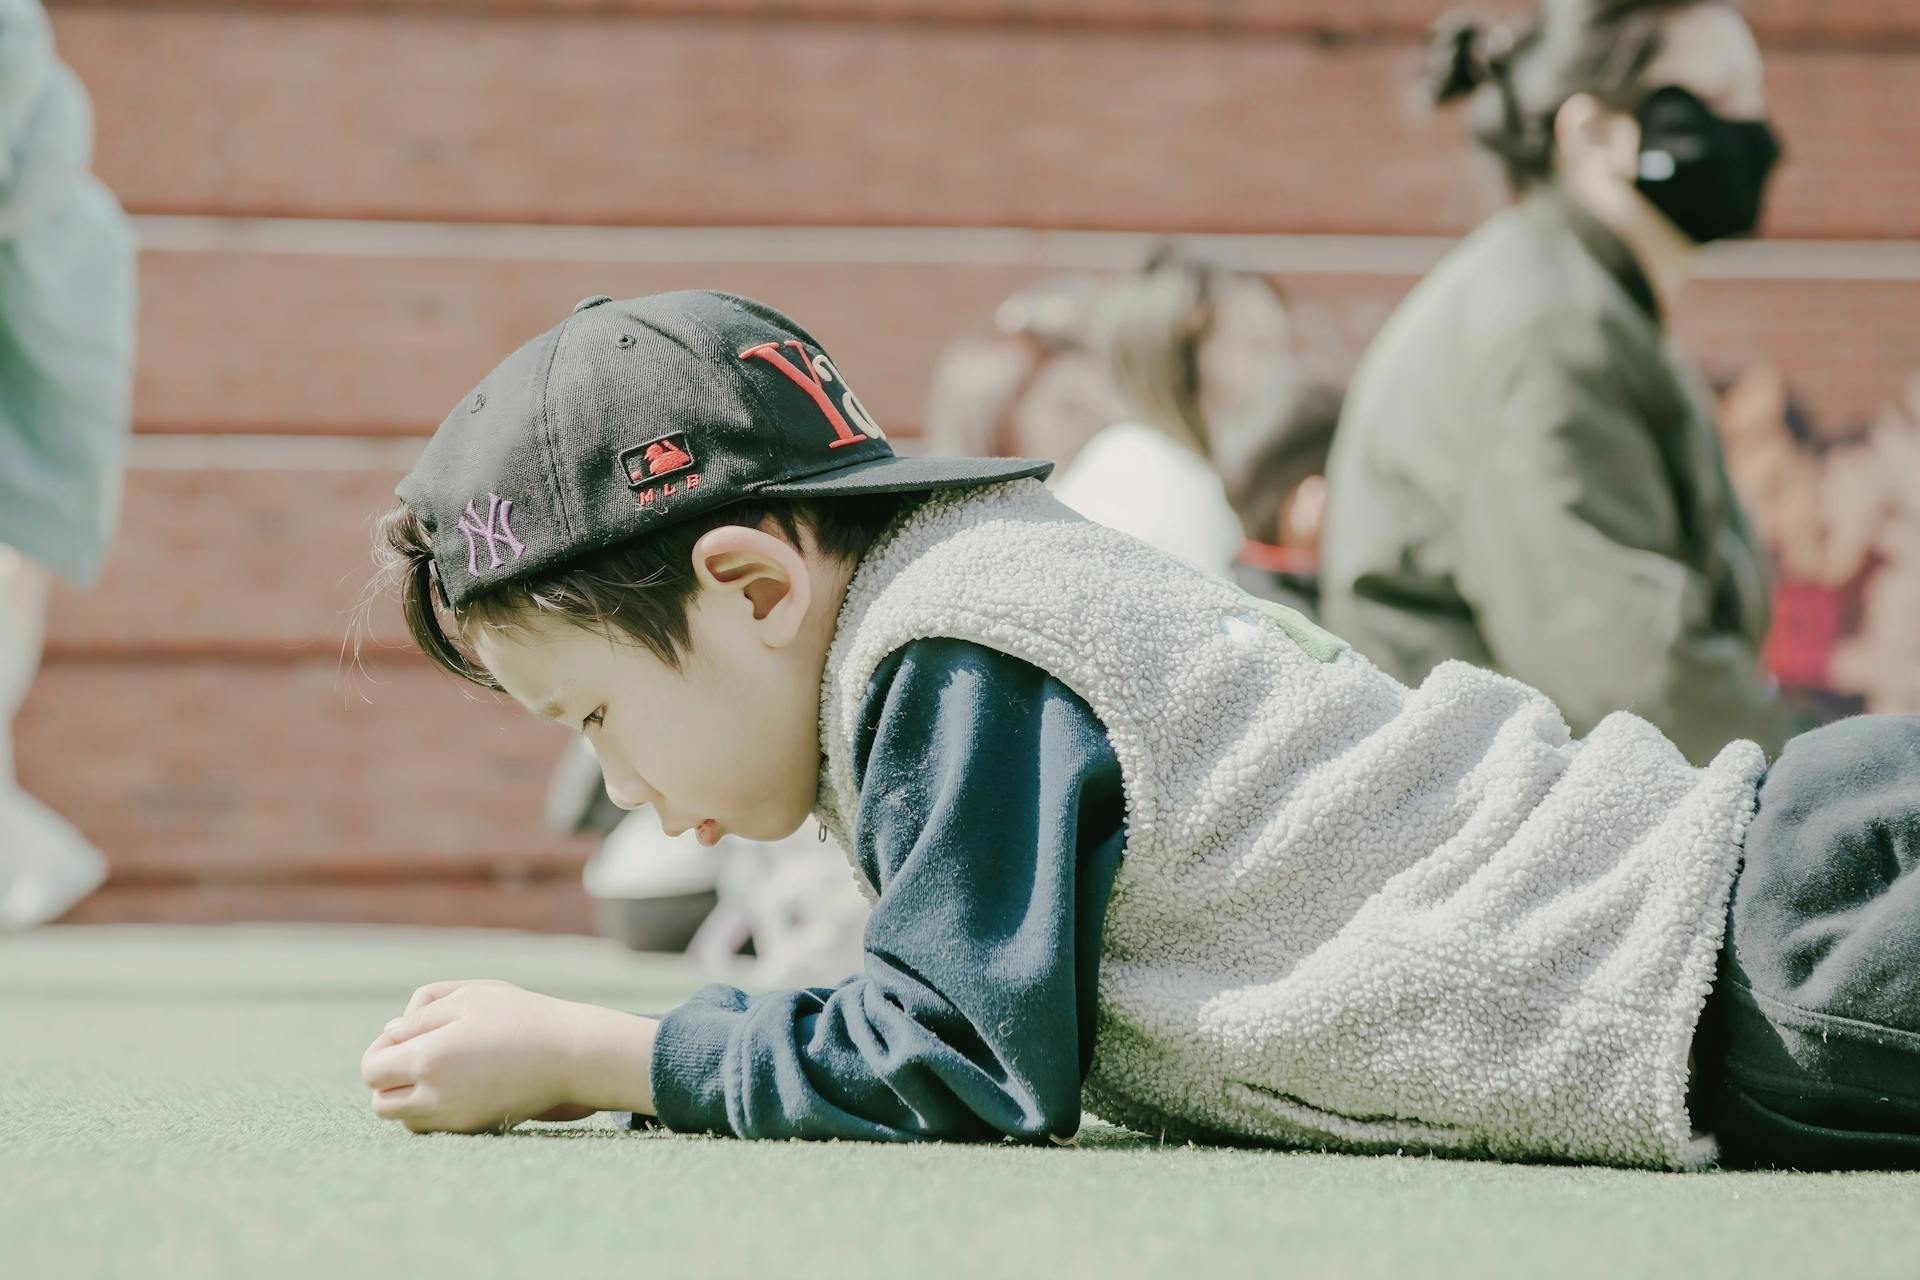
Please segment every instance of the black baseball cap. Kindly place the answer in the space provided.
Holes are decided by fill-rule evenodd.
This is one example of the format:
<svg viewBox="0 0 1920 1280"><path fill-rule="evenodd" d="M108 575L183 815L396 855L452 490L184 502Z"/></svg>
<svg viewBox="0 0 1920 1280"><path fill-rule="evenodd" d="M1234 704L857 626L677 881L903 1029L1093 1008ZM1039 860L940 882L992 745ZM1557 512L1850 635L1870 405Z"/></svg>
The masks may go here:
<svg viewBox="0 0 1920 1280"><path fill-rule="evenodd" d="M449 604L456 607L504 585L730 502L762 495L814 497L937 490L1047 475L1051 462L1029 459L899 457L818 341L764 303L716 292L684 290L618 302L603 295L582 300L564 321L510 354L448 415L395 491L430 533L437 577Z"/></svg>

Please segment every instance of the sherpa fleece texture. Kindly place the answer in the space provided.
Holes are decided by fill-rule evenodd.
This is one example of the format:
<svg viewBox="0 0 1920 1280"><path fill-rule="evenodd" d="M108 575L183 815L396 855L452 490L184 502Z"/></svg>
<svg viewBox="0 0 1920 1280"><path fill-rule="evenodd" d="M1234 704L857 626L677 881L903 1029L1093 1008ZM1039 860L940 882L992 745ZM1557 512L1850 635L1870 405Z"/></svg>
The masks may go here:
<svg viewBox="0 0 1920 1280"><path fill-rule="evenodd" d="M862 560L842 609L823 687L821 818L847 849L855 845L840 816L857 812L851 746L868 677L888 654L917 637L948 636L1003 650L1054 674L1087 701L1108 731L1125 776L1128 848L1110 903L1101 962L1097 1043L1085 1100L1101 1116L1152 1132L1370 1151L1407 1150L1685 1168L1712 1155L1691 1133L1685 1102L1688 1046L1713 974L1727 899L1765 757L1752 743L1736 743L1698 770L1644 720L1617 713L1578 743L1545 697L1509 678L1450 662L1412 692L1309 624L1064 509L1035 481L930 498Z"/></svg>

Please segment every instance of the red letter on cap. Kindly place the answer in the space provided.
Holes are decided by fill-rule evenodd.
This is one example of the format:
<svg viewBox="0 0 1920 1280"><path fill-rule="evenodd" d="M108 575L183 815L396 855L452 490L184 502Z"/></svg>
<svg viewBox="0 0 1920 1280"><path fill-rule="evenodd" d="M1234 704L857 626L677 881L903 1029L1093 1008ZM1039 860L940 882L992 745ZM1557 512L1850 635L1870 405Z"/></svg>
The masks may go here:
<svg viewBox="0 0 1920 1280"><path fill-rule="evenodd" d="M818 374L808 359L803 345L797 340L788 339L783 342L767 342L740 352L740 359L761 358L777 368L811 397L833 426L836 436L829 448L837 448L864 441L871 437L853 431L825 391ZM782 345L792 347L801 355L802 369L797 369L778 352Z"/></svg>

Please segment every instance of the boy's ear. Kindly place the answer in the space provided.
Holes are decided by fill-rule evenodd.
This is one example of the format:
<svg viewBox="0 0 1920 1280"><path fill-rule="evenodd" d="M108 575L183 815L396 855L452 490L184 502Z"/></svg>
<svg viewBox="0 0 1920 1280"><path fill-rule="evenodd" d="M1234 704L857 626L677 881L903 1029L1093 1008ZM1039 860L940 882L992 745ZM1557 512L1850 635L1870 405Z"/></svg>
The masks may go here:
<svg viewBox="0 0 1920 1280"><path fill-rule="evenodd" d="M739 598L747 607L764 643L772 647L783 647L799 635L810 607L812 584L808 566L800 551L782 538L759 529L729 524L706 533L696 544L692 553L692 568L703 590Z"/></svg>

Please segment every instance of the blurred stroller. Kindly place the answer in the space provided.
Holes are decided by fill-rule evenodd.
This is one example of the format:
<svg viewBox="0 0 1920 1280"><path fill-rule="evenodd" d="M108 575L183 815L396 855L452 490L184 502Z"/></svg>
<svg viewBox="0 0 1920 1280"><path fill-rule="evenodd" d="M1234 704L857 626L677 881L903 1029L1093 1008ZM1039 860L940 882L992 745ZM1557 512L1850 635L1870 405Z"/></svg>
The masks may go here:
<svg viewBox="0 0 1920 1280"><path fill-rule="evenodd" d="M691 836L668 837L652 813L627 813L614 806L605 792L598 763L583 741L562 757L550 784L546 821L558 831L599 833L605 840L582 874L601 932L641 952L685 952L711 972L745 980L767 986L834 984L860 970L868 906L845 856L812 819L788 839L765 844L728 835L709 850Z"/></svg>

